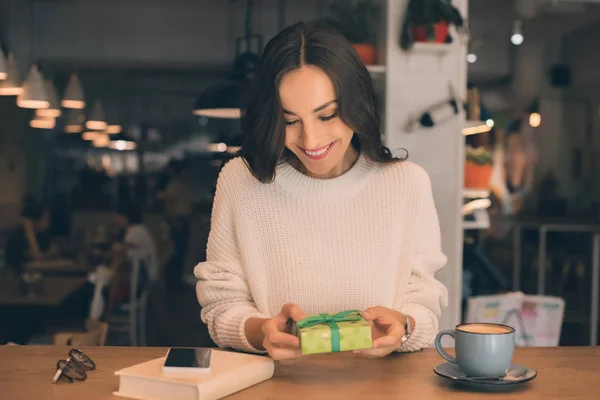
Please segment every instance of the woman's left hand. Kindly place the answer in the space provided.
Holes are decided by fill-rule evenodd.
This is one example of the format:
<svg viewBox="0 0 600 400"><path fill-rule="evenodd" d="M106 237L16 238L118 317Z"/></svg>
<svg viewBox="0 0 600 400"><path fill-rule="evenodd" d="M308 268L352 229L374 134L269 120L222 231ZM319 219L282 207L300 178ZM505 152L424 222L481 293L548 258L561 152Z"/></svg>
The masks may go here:
<svg viewBox="0 0 600 400"><path fill-rule="evenodd" d="M401 340L405 333L405 318L400 312L381 306L376 306L365 310L362 314L366 321L372 321L372 328L373 348L355 351L357 353L367 357L374 358L384 357L399 348L401 344Z"/></svg>

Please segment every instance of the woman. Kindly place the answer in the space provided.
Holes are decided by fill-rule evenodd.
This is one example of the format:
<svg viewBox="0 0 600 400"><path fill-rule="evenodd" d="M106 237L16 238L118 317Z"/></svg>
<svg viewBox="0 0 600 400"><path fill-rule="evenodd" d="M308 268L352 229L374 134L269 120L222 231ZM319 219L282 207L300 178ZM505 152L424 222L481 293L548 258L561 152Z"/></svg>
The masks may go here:
<svg viewBox="0 0 600 400"><path fill-rule="evenodd" d="M47 210L41 202L33 199L26 199L21 210L22 224L10 234L7 240L6 247L6 257L7 263L18 271L22 271L26 262L34 260L46 260L59 257L59 251L58 247L53 240L53 236L50 224L50 216Z"/></svg>
<svg viewBox="0 0 600 400"><path fill-rule="evenodd" d="M439 225L428 174L414 163L395 159L381 141L375 96L369 74L348 41L337 31L316 23L299 23L282 31L268 43L262 57L253 95L243 112L242 125L246 140L239 155L223 168L218 181L206 262L196 266L197 291L203 318L213 339L218 345L253 352L267 351L276 360L300 358L299 339L289 333L289 319L297 321L308 315L359 308L367 320L373 321L374 348L361 351L365 356L380 357L395 351L414 351L430 344L437 333L440 314L447 304L447 290L433 275L447 262L441 251Z"/></svg>

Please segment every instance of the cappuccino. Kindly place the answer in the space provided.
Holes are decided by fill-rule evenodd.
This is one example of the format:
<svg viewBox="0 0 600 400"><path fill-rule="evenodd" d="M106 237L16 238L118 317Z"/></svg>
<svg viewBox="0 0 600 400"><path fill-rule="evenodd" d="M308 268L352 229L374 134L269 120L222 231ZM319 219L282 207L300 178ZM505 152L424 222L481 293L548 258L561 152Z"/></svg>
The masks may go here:
<svg viewBox="0 0 600 400"><path fill-rule="evenodd" d="M506 334L514 331L515 330L507 326L493 324L477 323L467 324L458 326L457 330L464 332L470 333L483 334Z"/></svg>

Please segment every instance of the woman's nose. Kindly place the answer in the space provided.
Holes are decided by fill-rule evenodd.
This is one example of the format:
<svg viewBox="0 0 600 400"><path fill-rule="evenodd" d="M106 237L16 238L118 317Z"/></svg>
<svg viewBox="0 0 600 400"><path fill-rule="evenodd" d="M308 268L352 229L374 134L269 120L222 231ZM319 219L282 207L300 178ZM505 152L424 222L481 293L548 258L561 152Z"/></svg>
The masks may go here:
<svg viewBox="0 0 600 400"><path fill-rule="evenodd" d="M305 124L303 127L303 134L302 139L303 145L302 147L307 150L314 150L327 144L328 143L321 143L321 139L323 135L321 133L317 127L310 125Z"/></svg>

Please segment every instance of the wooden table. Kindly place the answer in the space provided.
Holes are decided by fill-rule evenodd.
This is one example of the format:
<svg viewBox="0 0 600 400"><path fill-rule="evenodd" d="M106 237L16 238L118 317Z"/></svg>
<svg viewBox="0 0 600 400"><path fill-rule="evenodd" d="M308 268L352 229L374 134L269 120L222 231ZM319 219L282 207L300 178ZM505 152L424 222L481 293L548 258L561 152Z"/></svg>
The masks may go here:
<svg viewBox="0 0 600 400"><path fill-rule="evenodd" d="M0 280L0 307L9 306L59 306L66 298L84 285L87 279L83 277L42 277L42 283L43 291L33 296L29 296L21 293L21 289L17 278L11 278Z"/></svg>
<svg viewBox="0 0 600 400"><path fill-rule="evenodd" d="M600 348L578 347L562 347L558 348L522 348L515 351L514 362L534 368L538 371L538 377L517 390L497 392L474 392L447 382L433 373L432 368L443 361L432 348L412 354L398 354L381 359L373 360L350 354L312 356L294 365L284 366L277 364L274 378L231 396L230 399L386 399L444 400L493 398L502 399L597 399L600 389ZM67 356L68 348L55 346L0 346L0 397L12 400L46 399L67 400L84 400L119 399L111 394L118 389L118 378L113 374L116 370L165 355L167 348L113 347L91 347L82 349L97 363L97 370L89 372L87 381L70 384L62 380L54 386L51 382L57 360Z"/></svg>

